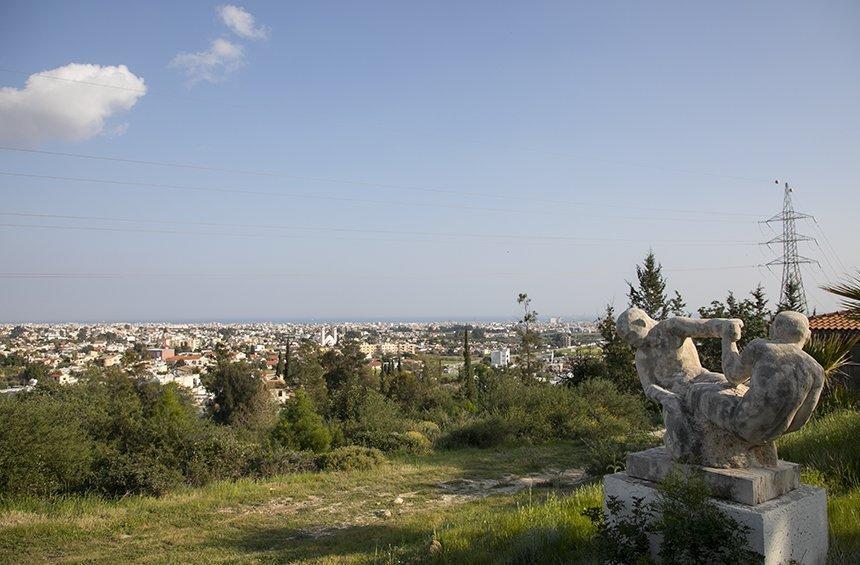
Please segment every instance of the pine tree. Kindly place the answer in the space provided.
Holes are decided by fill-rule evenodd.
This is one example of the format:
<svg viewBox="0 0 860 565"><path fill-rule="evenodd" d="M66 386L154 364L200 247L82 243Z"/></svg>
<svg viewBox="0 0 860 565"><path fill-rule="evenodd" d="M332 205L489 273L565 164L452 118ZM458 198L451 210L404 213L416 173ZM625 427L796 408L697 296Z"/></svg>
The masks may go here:
<svg viewBox="0 0 860 565"><path fill-rule="evenodd" d="M517 301L523 308L523 317L520 321L520 335L522 350L525 358L525 362L523 366L523 378L527 383L534 376L533 363L533 355L540 342L540 336L532 329L532 325L537 321L537 312L530 309L531 299L525 292L518 295Z"/></svg>
<svg viewBox="0 0 860 565"><path fill-rule="evenodd" d="M616 384L620 390L634 393L641 392L641 386L635 370L634 353L631 347L618 336L616 329L616 318L614 308L611 304L606 306L604 317L598 320L599 331L604 341L602 348L606 376Z"/></svg>
<svg viewBox="0 0 860 565"><path fill-rule="evenodd" d="M744 321L745 324L743 332L752 338L762 337L766 337L768 333L768 325L772 317L772 313L767 307L768 302L762 285L759 283L756 288L750 294L752 298L751 303L752 307L751 318Z"/></svg>
<svg viewBox="0 0 860 565"><path fill-rule="evenodd" d="M800 284L793 277L789 277L785 284L783 300L777 305L777 313L788 310L802 313L806 313L802 305L801 290Z"/></svg>
<svg viewBox="0 0 860 565"><path fill-rule="evenodd" d="M651 317L657 320L666 319L670 313L683 316L686 305L677 290L673 299L668 299L666 292L666 281L662 274L662 266L657 261L653 251L649 251L642 266L637 265L636 269L638 282L638 288L628 282L629 305L643 310Z"/></svg>
<svg viewBox="0 0 860 565"><path fill-rule="evenodd" d="M767 301L763 287L759 284L756 289L750 292L750 297L739 301L730 290L724 302L716 300L712 301L709 306L699 308L698 313L703 318L731 318L740 319L743 323L743 331L737 345L741 348L754 339L767 336L769 322L772 316L767 307ZM705 339L697 342L697 347L700 359L704 366L716 372L722 372L721 357L721 346L719 340Z"/></svg>

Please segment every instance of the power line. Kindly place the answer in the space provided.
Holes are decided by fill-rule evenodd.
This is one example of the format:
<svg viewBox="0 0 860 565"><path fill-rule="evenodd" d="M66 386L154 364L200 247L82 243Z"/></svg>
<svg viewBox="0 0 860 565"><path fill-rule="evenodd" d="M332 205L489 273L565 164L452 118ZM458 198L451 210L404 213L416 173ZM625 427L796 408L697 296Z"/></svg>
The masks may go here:
<svg viewBox="0 0 860 565"><path fill-rule="evenodd" d="M449 278L449 274L436 271L429 272L387 272L383 273L373 272L368 273L348 272L304 272L282 273L181 273L111 272L91 273L47 272L0 272L0 278L11 279L112 279L135 278L305 278L309 277L342 278L356 278L361 277L376 278L429 278L440 277ZM472 272L462 273L463 276L484 279L488 277L521 276L535 276L535 271L507 272ZM759 265L740 265L738 266L712 267L695 267L683 269L672 269L672 271L708 271L716 269L754 269ZM541 276L575 276L582 275L583 271L565 271L552 273L542 273Z"/></svg>
<svg viewBox="0 0 860 565"><path fill-rule="evenodd" d="M382 200L290 192L280 192L204 186L160 183L79 177L0 171L0 175L12 177L29 178L57 181L80 182L173 190L197 191L284 197L346 202L357 202L367 204L389 204L397 206L404 206L437 208L491 212L502 212L520 214L561 214L560 210L551 210L547 211L489 207L485 206L472 206L464 204L443 204L423 202L390 200ZM747 223L749 220L731 220L719 218L658 218L648 217L647 221L691 221L702 222ZM642 220L647 218L626 216L613 216L622 219ZM629 209L638 210L643 209L635 206L618 206ZM671 211L671 209L645 208L645 210L654 210ZM597 206L613 207L613 205L594 204Z"/></svg>
<svg viewBox="0 0 860 565"><path fill-rule="evenodd" d="M179 230L165 230L134 228L127 228L92 226L78 226L27 224L0 223L0 227L11 228L26 228L56 230L143 233L178 235L192 235L238 237L273 239L320 239L320 236L314 236L287 234L272 234L229 232L218 232ZM573 238L560 241L554 241L554 245L596 245L626 243L640 243L639 239L593 239L583 238L578 240ZM741 246L756 245L756 242L693 241L683 240L675 241L660 241L655 243L662 245L701 246L719 246L726 245ZM329 239L351 241L358 239L369 241L380 241L403 242L403 239L364 238L327 236L322 239ZM483 242L495 244L514 245L519 244L517 236L512 236L509 241L501 242ZM430 240L410 240L411 243L422 242L430 242ZM449 243L459 243L454 241Z"/></svg>
<svg viewBox="0 0 860 565"><path fill-rule="evenodd" d="M821 224L815 216L810 216L814 227L818 233L819 237L824 240L826 247L822 247L817 238L814 240L832 273L834 280L841 278L848 270L828 238L821 225ZM843 271L841 273L836 269L830 259L829 253L832 253L833 258ZM802 201L796 192L793 192L793 198L802 206Z"/></svg>
<svg viewBox="0 0 860 565"><path fill-rule="evenodd" d="M447 209L461 209L475 211L482 211L533 214L540 214L544 212L533 210L524 210L456 204L423 203L402 201L332 196L290 192L282 192L186 185L89 178L17 173L8 171L0 171L0 175L7 176L51 180L102 184L121 185L140 188L153 188L173 190L196 191L296 198L316 200L333 201L418 207L427 207Z"/></svg>
<svg viewBox="0 0 860 565"><path fill-rule="evenodd" d="M64 157L115 162L140 165L194 170L275 178L281 178L304 181L354 185L366 187L467 196L531 202L540 202L555 205L590 206L620 209L630 209L650 211L761 218L760 214L649 207L599 203L579 201L532 198L439 188L369 182L365 181L306 176L267 171L228 168L194 164L134 159L117 157L0 146L0 150Z"/></svg>
<svg viewBox="0 0 860 565"><path fill-rule="evenodd" d="M0 212L0 216L71 220L82 220L169 225L193 225L215 227L289 229L304 231L384 234L466 238L480 238L514 240L584 241L607 242L639 242L639 239L625 239L556 235L508 234L489 234L470 232L446 232L390 230L358 228L303 226L275 224L251 224L181 220L158 220L115 217L23 212ZM694 240L653 240L652 243L659 244L665 243L712 244L719 243L714 241L698 242ZM756 243L747 241L729 241L725 243L749 245Z"/></svg>
<svg viewBox="0 0 860 565"><path fill-rule="evenodd" d="M684 174L704 176L738 181L759 183L770 182L770 179L727 174L683 168L676 168L639 162L607 159L586 155L534 147L512 145L508 144L496 145L489 144L482 140L470 139L458 139L459 142L495 147L501 147L516 151L529 152L593 162L599 162L615 166L621 166ZM5 72L30 77L55 80L97 87L102 87L123 90L145 94L154 94L179 99L186 99L194 101L248 110L272 110L272 106L250 105L239 105L231 103L184 95L176 95L148 89L137 89L87 81L83 81L39 73L28 73L24 71L5 68L0 68L0 72ZM381 127L377 124L371 124L370 127L402 134L414 135L414 132L409 132L388 127ZM369 127L366 122L362 127Z"/></svg>

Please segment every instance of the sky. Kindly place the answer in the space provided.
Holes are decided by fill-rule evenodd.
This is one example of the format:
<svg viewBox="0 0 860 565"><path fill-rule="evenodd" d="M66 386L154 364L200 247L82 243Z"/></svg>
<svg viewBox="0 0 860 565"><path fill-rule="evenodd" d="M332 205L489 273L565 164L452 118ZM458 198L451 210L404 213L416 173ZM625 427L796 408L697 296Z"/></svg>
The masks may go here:
<svg viewBox="0 0 860 565"><path fill-rule="evenodd" d="M782 210L783 182L791 183L796 208L817 218L799 221L797 230L818 240L800 243L800 253L819 262L802 268L810 305L821 313L839 308L838 301L818 289L860 267L858 188L860 176L860 3L853 0L822 2L455 2L149 2L0 0L0 322L183 320L511 319L518 315L517 293L528 292L539 315L593 320L609 304L626 308L626 284L650 249L662 264L669 291L680 290L690 310L762 283L774 303L778 299L781 266L765 267L782 249L759 244L780 235L781 226L760 223Z"/></svg>

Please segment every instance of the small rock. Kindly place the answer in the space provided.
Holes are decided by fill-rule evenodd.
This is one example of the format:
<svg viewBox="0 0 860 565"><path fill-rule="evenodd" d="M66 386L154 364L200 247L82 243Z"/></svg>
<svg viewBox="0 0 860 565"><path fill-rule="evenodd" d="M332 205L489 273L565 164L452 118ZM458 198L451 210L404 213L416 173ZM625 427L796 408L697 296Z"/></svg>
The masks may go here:
<svg viewBox="0 0 860 565"><path fill-rule="evenodd" d="M440 542L434 539L430 544L428 548L428 553L431 555L436 555L442 551L442 546Z"/></svg>
<svg viewBox="0 0 860 565"><path fill-rule="evenodd" d="M392 516L392 512L390 510L386 509L379 509L381 510L376 510L374 513L376 517L387 518L391 517Z"/></svg>
<svg viewBox="0 0 860 565"><path fill-rule="evenodd" d="M398 496L398 497L394 499L393 503L399 505L403 504L404 503L404 499L403 498Z"/></svg>

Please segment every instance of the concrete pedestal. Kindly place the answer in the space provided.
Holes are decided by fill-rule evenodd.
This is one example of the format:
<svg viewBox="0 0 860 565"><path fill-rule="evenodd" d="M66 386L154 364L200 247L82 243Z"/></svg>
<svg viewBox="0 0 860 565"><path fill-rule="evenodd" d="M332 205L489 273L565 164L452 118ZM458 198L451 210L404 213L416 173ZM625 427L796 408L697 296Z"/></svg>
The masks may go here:
<svg viewBox="0 0 860 565"><path fill-rule="evenodd" d="M777 498L794 490L800 486L800 470L798 464L779 460L775 467L756 467L740 469L708 467L682 464L673 461L664 447L656 448L629 454L626 459L626 473L631 477L653 482L659 482L672 472L679 472L686 476L698 474L710 488L714 496L748 505L756 505Z"/></svg>
<svg viewBox="0 0 860 565"><path fill-rule="evenodd" d="M827 498L823 489L806 485L801 486L781 496L757 505L747 505L731 501L713 499L717 506L727 515L750 528L748 539L748 548L764 556L766 565L787 565L794 563L805 565L825 565L828 547ZM635 498L641 498L646 504L655 500L657 496L655 483L631 477L625 472L604 476L604 490L606 498L615 497L629 509ZM651 539L651 557L657 557L658 540Z"/></svg>

